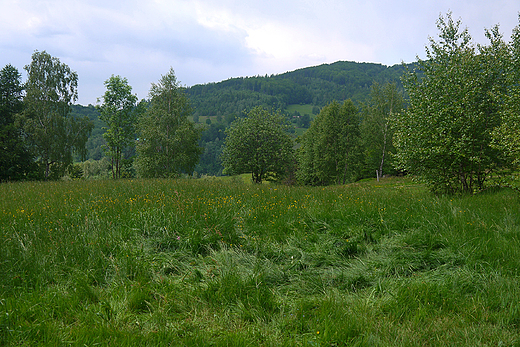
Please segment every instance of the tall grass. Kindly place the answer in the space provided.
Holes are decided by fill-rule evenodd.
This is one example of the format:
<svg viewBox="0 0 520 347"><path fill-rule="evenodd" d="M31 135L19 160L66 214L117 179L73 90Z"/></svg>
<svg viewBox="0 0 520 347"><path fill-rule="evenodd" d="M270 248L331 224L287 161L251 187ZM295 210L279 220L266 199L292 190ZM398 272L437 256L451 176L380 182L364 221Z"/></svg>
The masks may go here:
<svg viewBox="0 0 520 347"><path fill-rule="evenodd" d="M520 199L516 192L505 190L464 197L436 197L404 178L342 186L310 188L244 184L230 180L138 180L0 184L0 345L84 345L285 346L369 346L520 345L520 244Z"/></svg>

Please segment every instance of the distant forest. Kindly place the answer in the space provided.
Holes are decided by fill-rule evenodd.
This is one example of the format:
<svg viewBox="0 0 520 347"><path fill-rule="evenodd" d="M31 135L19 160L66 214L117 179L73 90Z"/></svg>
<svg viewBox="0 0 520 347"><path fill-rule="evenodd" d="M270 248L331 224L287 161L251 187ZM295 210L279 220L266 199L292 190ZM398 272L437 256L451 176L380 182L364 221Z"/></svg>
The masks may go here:
<svg viewBox="0 0 520 347"><path fill-rule="evenodd" d="M199 144L205 149L195 170L198 175L222 175L222 166L219 158L225 136L225 129L238 117L244 117L249 110L256 106L263 106L272 110L279 111L293 124L295 136L300 135L309 127L311 121L321 108L334 100L339 102L350 99L359 106L368 99L373 82L384 84L392 81L402 90L401 78L406 66L399 64L390 67L380 64L339 61L334 63L304 68L278 75L232 78L221 82L196 85L185 89L193 108L193 121L204 128ZM99 160L103 158L103 123L99 119L99 113L93 105L84 106L74 105L72 111L77 116L87 116L94 122L95 127L87 143L88 159ZM127 158L133 157L134 153L130 151L125 154Z"/></svg>
<svg viewBox="0 0 520 347"><path fill-rule="evenodd" d="M278 75L237 78L233 78L220 82L193 86L186 89L197 117L215 116L225 117L230 114L239 114L256 106L265 106L276 109L285 110L288 105L299 104L308 104L322 107L334 100L339 101L350 99L356 103L365 101L369 94L371 85L375 82L382 84L389 82L395 82L402 89L400 78L405 69L402 64L389 67L379 64L338 61L334 63L305 68Z"/></svg>

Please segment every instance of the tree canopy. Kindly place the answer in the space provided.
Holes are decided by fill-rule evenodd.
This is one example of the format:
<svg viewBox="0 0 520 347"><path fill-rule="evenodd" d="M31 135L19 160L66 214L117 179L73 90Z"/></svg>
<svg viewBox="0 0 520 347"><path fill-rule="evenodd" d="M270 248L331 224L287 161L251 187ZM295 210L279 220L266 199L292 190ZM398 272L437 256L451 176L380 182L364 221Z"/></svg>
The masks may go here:
<svg viewBox="0 0 520 347"><path fill-rule="evenodd" d="M502 122L500 126L495 129L493 133L493 143L494 147L502 151L507 158L517 167L520 165L520 86L517 81L520 81L520 24L513 29L512 40L510 44L506 45L502 42L495 40L489 49L490 55L495 58L496 64L498 59L506 64L502 68L505 75L507 88L503 88L494 93L500 106L500 113ZM498 37L494 33L492 37Z"/></svg>
<svg viewBox="0 0 520 347"><path fill-rule="evenodd" d="M36 52L32 56L32 63L24 67L28 75L28 79L25 85L24 110L21 120L31 148L34 152L39 163L43 169L45 179L62 177L67 168L72 164L74 151L82 156L86 155L85 144L94 124L86 117L78 118L70 116L71 106L77 98L77 73L71 70L68 66L46 52Z"/></svg>
<svg viewBox="0 0 520 347"><path fill-rule="evenodd" d="M285 176L293 161L293 141L286 131L287 127L282 116L277 113L272 113L261 107L256 107L251 110L246 118L241 118L233 122L232 126L226 130L227 135L222 155L222 160L225 172L231 175L246 173L251 173L253 182L260 183L264 180L278 180Z"/></svg>
<svg viewBox="0 0 520 347"><path fill-rule="evenodd" d="M191 173L197 163L202 152L202 148L197 145L201 133L187 117L193 112L183 89L179 86L173 68L167 74L162 76L157 84L153 83L150 90L150 106L139 119L138 125L139 137L137 148L138 156L136 160L138 175L142 177L175 177L183 173Z"/></svg>
<svg viewBox="0 0 520 347"><path fill-rule="evenodd" d="M389 67L380 64L339 61L334 63L304 68L278 75L233 78L221 82L193 86L186 89L193 106L195 115L202 117L219 115L223 117L229 114L240 115L257 106L283 110L290 104L308 104L323 106L335 100L341 101L351 99L356 102L362 102L366 100L370 92L370 87L374 81L382 84L393 81L401 87L400 77L405 69L401 64Z"/></svg>
<svg viewBox="0 0 520 347"><path fill-rule="evenodd" d="M34 158L22 136L23 134L22 130L17 123L15 118L17 114L23 110L23 87L21 79L21 75L16 68L9 64L0 71L0 181L4 181L28 179L33 179L38 177L37 168L33 162Z"/></svg>
<svg viewBox="0 0 520 347"><path fill-rule="evenodd" d="M397 85L393 83L388 83L382 86L378 83L374 83L371 88L370 98L362 107L361 135L364 152L365 170L367 174L371 174L377 169L377 177L381 177L385 174L390 174L395 173L395 167L393 161L393 155L395 151L393 144L393 130L391 126L391 117L395 114L403 111L405 104L404 98L402 94L398 89Z"/></svg>
<svg viewBox="0 0 520 347"><path fill-rule="evenodd" d="M420 175L428 184L433 191L441 193L469 193L483 189L485 182L492 173L505 167L502 152L492 146L492 130L501 124L498 101L493 96L507 89L504 61L500 57L503 43L497 27L486 33L490 41L490 46L474 45L467 29L461 30L461 21L454 21L449 12L446 17L440 17L437 23L439 34L438 42L430 38L430 46L426 49L427 61L419 60L419 68L425 76L418 78L416 71L408 71L404 78L404 85L410 97L410 105L407 111L394 117L395 127L395 143L397 150L396 158L400 167L410 173Z"/></svg>
<svg viewBox="0 0 520 347"><path fill-rule="evenodd" d="M135 124L138 118L137 105L137 96L132 93L132 88L128 83L128 79L112 75L104 84L107 89L102 98L103 102L99 107L101 120L104 121L107 126L103 135L106 142L105 151L111 162L113 178L120 178L123 158L123 152L127 146L134 146L135 136Z"/></svg>
<svg viewBox="0 0 520 347"><path fill-rule="evenodd" d="M323 108L311 125L308 131L304 133L300 140L301 146L298 151L298 169L297 173L298 179L301 183L314 185L343 184L355 180L359 175L361 154L359 122L358 110L350 99L341 104L335 101Z"/></svg>

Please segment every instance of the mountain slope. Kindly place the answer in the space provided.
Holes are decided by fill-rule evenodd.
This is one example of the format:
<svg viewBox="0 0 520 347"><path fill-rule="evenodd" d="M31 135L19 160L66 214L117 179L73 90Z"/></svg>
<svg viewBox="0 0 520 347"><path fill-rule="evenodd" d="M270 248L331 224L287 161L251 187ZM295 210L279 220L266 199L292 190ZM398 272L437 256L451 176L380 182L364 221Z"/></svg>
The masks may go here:
<svg viewBox="0 0 520 347"><path fill-rule="evenodd" d="M401 64L388 67L380 64L340 61L334 63L304 68L278 75L234 78L217 83L213 83L189 87L186 91L189 96L196 115L201 117L216 116L224 117L229 114L239 115L246 110L259 105L277 109L285 110L288 105L295 104L309 104L322 107L333 100L341 101L347 99L351 99L356 102L363 102L368 97L372 83L377 82L382 84L388 82L394 82L401 86L400 78L405 68Z"/></svg>

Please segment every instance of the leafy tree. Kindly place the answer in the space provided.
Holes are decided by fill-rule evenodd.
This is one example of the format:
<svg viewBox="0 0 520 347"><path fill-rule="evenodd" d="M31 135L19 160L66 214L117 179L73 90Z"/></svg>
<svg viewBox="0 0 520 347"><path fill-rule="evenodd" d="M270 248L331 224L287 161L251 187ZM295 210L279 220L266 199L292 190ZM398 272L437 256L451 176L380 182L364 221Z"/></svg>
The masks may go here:
<svg viewBox="0 0 520 347"><path fill-rule="evenodd" d="M302 116L298 117L296 123L298 127L303 128L309 128L311 121L310 115L309 114L305 114Z"/></svg>
<svg viewBox="0 0 520 347"><path fill-rule="evenodd" d="M293 158L293 147L292 140L286 131L288 127L280 113L274 114L261 107L255 107L248 114L248 118L240 118L234 121L230 128L226 130L227 135L222 155L222 160L226 174L233 174L251 173L253 183L260 183L264 180L278 180L285 176Z"/></svg>
<svg viewBox="0 0 520 347"><path fill-rule="evenodd" d="M202 148L198 146L200 132L188 118L192 111L183 89L179 86L173 69L170 69L169 73L161 77L157 84L152 83L149 95L151 99L150 106L140 119L138 127L140 136L137 147L138 156L136 164L139 176L144 177L174 177L182 173L191 173L197 163L202 152Z"/></svg>
<svg viewBox="0 0 520 347"><path fill-rule="evenodd" d="M488 176L504 165L500 152L491 146L491 131L500 124L498 105L493 95L506 85L503 63L492 56L494 51L483 46L475 47L467 30L460 30L460 21L454 21L449 13L446 18L440 17L436 25L440 32L438 41L430 40L430 47L426 49L427 61L419 60L419 68L424 74L423 78L419 79L416 72L410 71L405 75L404 83L410 97L410 105L407 112L395 116L395 145L397 149L396 159L400 168L423 177L433 191L441 193L452 193L471 192L482 189ZM493 45L499 43L498 28L486 33Z"/></svg>
<svg viewBox="0 0 520 347"><path fill-rule="evenodd" d="M139 111L137 107L137 96L132 93L132 88L128 83L128 79L113 75L104 83L107 89L102 98L104 102L98 108L100 112L100 119L106 123L106 131L103 135L106 142L105 150L107 155L111 160L112 172L113 179L120 178L124 159L123 155L125 148L134 144L135 136L135 123L137 122Z"/></svg>
<svg viewBox="0 0 520 347"><path fill-rule="evenodd" d="M520 87L518 83L520 79L520 24L513 29L512 40L510 44L506 47L499 42L493 46L495 56L500 56L501 61L508 62L504 72L507 77L507 84L508 88L504 91L495 93L501 106L501 110L502 124L493 131L493 146L504 152L507 158L516 166L520 165Z"/></svg>
<svg viewBox="0 0 520 347"><path fill-rule="evenodd" d="M324 107L312 123L309 129L300 139L301 145L298 152L298 167L297 176L300 183L314 185L339 184L354 180L359 176L360 150L360 135L358 111L351 100L346 100L342 105L335 101Z"/></svg>
<svg viewBox="0 0 520 347"><path fill-rule="evenodd" d="M63 177L67 168L73 161L73 153L79 153L83 158L86 154L85 144L94 124L86 117L81 118L71 116L71 106L77 98L77 73L71 70L68 66L44 51L40 52L36 51L32 56L32 63L24 67L28 74L28 79L25 86L26 94L24 101L24 110L21 119L27 139L37 157L37 161L43 169L45 179Z"/></svg>
<svg viewBox="0 0 520 347"><path fill-rule="evenodd" d="M382 86L377 82L372 85L369 101L364 105L362 112L361 134L364 150L365 164L367 168L368 174L373 174L373 170L377 169L377 177L382 177L384 172L389 172L394 171L391 155L395 152L392 140L393 135L393 131L390 125L390 118L394 113L398 113L402 111L404 106L404 99L401 93L399 92L395 83L388 83Z"/></svg>
<svg viewBox="0 0 520 347"><path fill-rule="evenodd" d="M15 115L23 110L23 88L21 80L21 75L16 68L9 64L0 71L0 181L17 180L31 178L37 178L36 168L33 161L33 157L29 151L23 138L21 129L17 125L15 121Z"/></svg>
<svg viewBox="0 0 520 347"><path fill-rule="evenodd" d="M14 115L22 111L23 107L23 88L21 80L21 75L17 69L8 63L0 72L0 127L9 124L14 123Z"/></svg>

